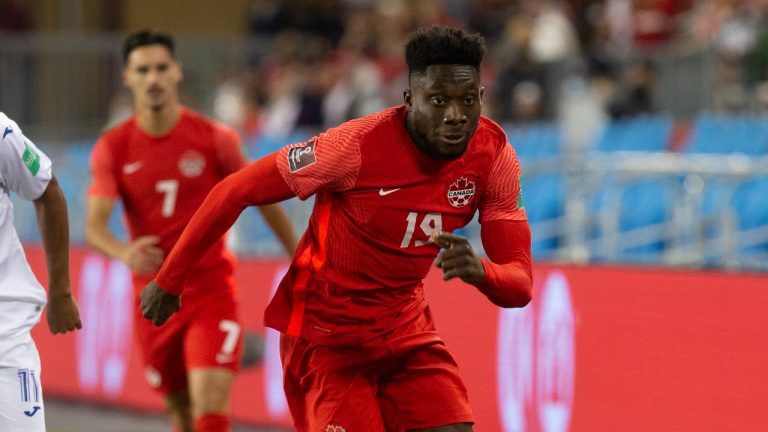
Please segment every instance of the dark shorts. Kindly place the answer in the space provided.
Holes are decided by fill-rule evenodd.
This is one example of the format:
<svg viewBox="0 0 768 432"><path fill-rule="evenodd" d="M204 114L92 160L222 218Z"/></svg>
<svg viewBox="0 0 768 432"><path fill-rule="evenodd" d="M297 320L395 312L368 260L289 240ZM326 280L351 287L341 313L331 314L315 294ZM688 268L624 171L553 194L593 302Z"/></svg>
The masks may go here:
<svg viewBox="0 0 768 432"><path fill-rule="evenodd" d="M457 364L436 331L430 311L428 307L420 316L403 326L364 344L348 347L332 347L313 344L304 340L281 335L281 353L285 372L284 383L286 395L297 431L366 432L401 431L474 421L465 386L460 376Z"/></svg>

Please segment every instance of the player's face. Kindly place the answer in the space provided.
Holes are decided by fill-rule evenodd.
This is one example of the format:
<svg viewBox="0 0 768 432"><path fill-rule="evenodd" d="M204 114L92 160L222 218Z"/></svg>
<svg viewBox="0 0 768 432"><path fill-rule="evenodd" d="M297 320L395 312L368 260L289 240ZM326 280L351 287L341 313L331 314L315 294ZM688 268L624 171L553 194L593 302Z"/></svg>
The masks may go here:
<svg viewBox="0 0 768 432"><path fill-rule="evenodd" d="M156 44L138 47L130 52L123 74L124 83L132 92L136 106L140 109L144 108L159 110L170 103L177 102L177 86L182 78L181 68L166 47L160 44Z"/></svg>
<svg viewBox="0 0 768 432"><path fill-rule="evenodd" d="M457 159L465 152L470 141L476 130L481 112L483 89L479 83L479 73L474 67L466 65L430 65L423 74L414 74L411 78L411 88L404 91L405 101L409 111L407 123L408 131L419 149L432 158L443 160Z"/></svg>

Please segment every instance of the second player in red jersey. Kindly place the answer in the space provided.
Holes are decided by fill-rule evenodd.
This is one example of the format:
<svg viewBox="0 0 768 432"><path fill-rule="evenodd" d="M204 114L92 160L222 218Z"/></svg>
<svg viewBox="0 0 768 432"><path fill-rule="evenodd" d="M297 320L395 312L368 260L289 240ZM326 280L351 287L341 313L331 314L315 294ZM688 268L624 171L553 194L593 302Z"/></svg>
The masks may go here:
<svg viewBox="0 0 768 432"><path fill-rule="evenodd" d="M501 128L481 113L483 89L479 83L479 68L485 49L482 37L451 27L431 27L412 33L405 50L411 87L404 91L405 104L333 128L304 143L289 146L252 164L215 187L187 227L155 279L142 292L142 311L156 324L163 324L180 306L178 295L185 296L184 281L208 246L223 234L246 206L275 202L294 196L316 196L313 212L288 272L267 309L265 322L283 333L281 343L285 392L298 431L394 431L471 432L473 417L458 366L438 334L424 295L423 280L433 263L443 270L443 279L461 278L501 307L524 307L532 297L530 231L520 196L519 163ZM468 224L479 210L483 245L488 259L477 256L467 239L451 232Z"/></svg>
<svg viewBox="0 0 768 432"><path fill-rule="evenodd" d="M185 299L185 310L164 328L156 328L141 317L138 292L156 273L160 265L207 194L218 182L245 166L237 133L232 129L212 121L181 106L177 98L177 85L181 79L180 67L173 57L173 43L170 37L161 33L141 32L128 37L124 47L124 81L133 94L136 111L134 116L104 134L95 145L91 157L92 184L89 190L86 238L90 246L107 256L121 260L131 268L137 293L135 331L141 345L147 383L162 394L177 430L188 432L229 432L230 389L242 354L242 336L233 274L235 261L221 237L214 243L195 268L185 287L190 294ZM268 206L260 209L290 252L294 248L293 230L281 207ZM116 239L109 229L108 223L117 199L122 202L130 240L126 242Z"/></svg>
<svg viewBox="0 0 768 432"><path fill-rule="evenodd" d="M238 134L232 129L207 119L181 106L179 119L173 129L161 136L150 135L139 127L134 116L107 132L98 140L92 151L92 183L88 195L121 200L125 210L125 217L131 239L148 238L156 239L155 246L164 251L170 251L191 217L210 191L221 179L245 166L245 160L241 152ZM231 253L226 249L223 238L218 240L197 266L191 279L194 285L204 286L203 280L225 280L233 271L235 260ZM153 273L134 272L134 283L139 289L152 279Z"/></svg>

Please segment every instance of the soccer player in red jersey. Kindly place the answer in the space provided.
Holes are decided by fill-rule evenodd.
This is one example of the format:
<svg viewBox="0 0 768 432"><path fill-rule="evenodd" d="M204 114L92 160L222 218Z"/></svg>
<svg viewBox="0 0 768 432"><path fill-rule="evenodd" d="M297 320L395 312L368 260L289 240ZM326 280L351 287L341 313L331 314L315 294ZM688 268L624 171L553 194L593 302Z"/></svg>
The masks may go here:
<svg viewBox="0 0 768 432"><path fill-rule="evenodd" d="M221 238L211 244L206 254L191 272L185 287L185 311L161 329L141 318L138 291L151 280L197 208L217 183L246 165L237 133L182 106L178 99L178 85L182 78L181 65L175 60L173 39L165 34L145 31L131 35L124 43L124 83L132 92L135 109L134 116L105 133L96 143L91 156L92 184L89 190L86 230L87 243L102 254L125 262L133 272L133 282L137 290L135 330L142 348L146 377L150 385L162 393L176 429L180 431L217 432L229 431L230 396L232 383L242 354L241 329L233 273L234 257ZM295 249L295 234L284 209L279 204L260 207L262 214L290 253ZM122 200L130 236L128 243L118 240L109 229L108 224L116 199Z"/></svg>
<svg viewBox="0 0 768 432"><path fill-rule="evenodd" d="M258 160L216 186L193 217L158 274L141 293L143 314L159 326L181 307L179 295L188 296L183 283L207 249L226 231L245 207L316 195L313 213L289 269L266 311L265 324L280 331L285 393L298 431L472 431L473 417L458 366L438 334L424 293L423 280L433 263L443 270L443 279L461 278L501 307L524 307L532 297L530 230L520 196L519 162L501 127L481 114L483 92L478 73L485 50L483 38L452 27L430 27L413 32L406 46L410 88L404 91L404 104L344 124ZM479 210L481 237L488 259L479 257L466 239L451 232L469 223Z"/></svg>

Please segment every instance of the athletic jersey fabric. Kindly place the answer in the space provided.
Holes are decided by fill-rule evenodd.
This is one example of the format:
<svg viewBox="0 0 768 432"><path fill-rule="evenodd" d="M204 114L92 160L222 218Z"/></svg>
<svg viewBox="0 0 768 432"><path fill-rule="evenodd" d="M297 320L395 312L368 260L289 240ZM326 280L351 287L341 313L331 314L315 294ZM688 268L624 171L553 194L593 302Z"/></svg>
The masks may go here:
<svg viewBox="0 0 768 432"><path fill-rule="evenodd" d="M158 137L150 136L138 127L135 117L130 118L103 135L95 145L91 156L92 182L88 195L121 199L125 210L125 218L131 239L146 235L155 235L161 238L159 246L168 254L191 217L214 185L227 176L245 166L238 135L233 129L210 120L183 107L180 118L168 135ZM191 285L201 286L221 280L234 271L234 258L222 238L211 247L188 280ZM137 291L144 287L153 277L134 274L134 284Z"/></svg>
<svg viewBox="0 0 768 432"><path fill-rule="evenodd" d="M2 138L0 145L0 301L18 301L36 303L41 305L46 302L46 293L31 271L14 226L13 207L10 197L11 192L22 198L30 201L39 198L45 190L52 177L52 161L36 147L30 140L25 137L17 124L3 113L0 112L0 131Z"/></svg>
<svg viewBox="0 0 768 432"><path fill-rule="evenodd" d="M278 168L289 187L302 199L315 194L315 207L292 264L266 311L266 324L287 334L325 345L349 345L367 341L415 318L427 305L422 282L439 250L428 238L433 231L451 232L468 224L479 209L481 223L500 220L526 221L525 209L520 205L519 162L501 127L486 117L481 117L478 128L464 155L455 160L441 161L428 158L417 149L405 128L406 106L398 106L342 125L303 143L285 148L277 158Z"/></svg>

